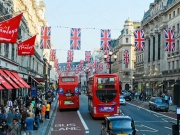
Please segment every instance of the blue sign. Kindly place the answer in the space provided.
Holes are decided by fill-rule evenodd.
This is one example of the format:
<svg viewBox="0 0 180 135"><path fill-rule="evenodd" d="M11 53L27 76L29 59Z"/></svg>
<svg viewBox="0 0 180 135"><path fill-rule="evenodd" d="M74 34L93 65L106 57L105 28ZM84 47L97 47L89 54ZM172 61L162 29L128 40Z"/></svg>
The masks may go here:
<svg viewBox="0 0 180 135"><path fill-rule="evenodd" d="M63 88L59 88L58 93L59 94L63 94L64 93Z"/></svg>
<svg viewBox="0 0 180 135"><path fill-rule="evenodd" d="M75 93L78 93L79 91L78 87L75 87Z"/></svg>
<svg viewBox="0 0 180 135"><path fill-rule="evenodd" d="M31 87L31 96L35 96L34 97L38 95L37 88L35 87Z"/></svg>

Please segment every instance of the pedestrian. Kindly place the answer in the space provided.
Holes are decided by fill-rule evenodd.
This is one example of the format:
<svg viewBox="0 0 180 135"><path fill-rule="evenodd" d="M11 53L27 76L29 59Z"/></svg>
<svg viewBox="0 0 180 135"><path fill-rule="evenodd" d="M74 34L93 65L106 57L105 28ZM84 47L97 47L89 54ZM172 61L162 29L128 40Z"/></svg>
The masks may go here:
<svg viewBox="0 0 180 135"><path fill-rule="evenodd" d="M8 126L10 126L12 123L14 118L14 114L12 108L10 108L7 116L7 120L6 118Z"/></svg>
<svg viewBox="0 0 180 135"><path fill-rule="evenodd" d="M169 98L167 94L164 96L165 103L166 102L168 104L169 104L168 100Z"/></svg>
<svg viewBox="0 0 180 135"><path fill-rule="evenodd" d="M42 103L41 112L41 118L43 125L45 122L45 117L46 111L46 107L44 103Z"/></svg>
<svg viewBox="0 0 180 135"><path fill-rule="evenodd" d="M169 105L172 105L172 96L170 94L169 99Z"/></svg>
<svg viewBox="0 0 180 135"><path fill-rule="evenodd" d="M1 125L4 119L5 119L5 115L3 114L1 110L0 111L0 123Z"/></svg>
<svg viewBox="0 0 180 135"><path fill-rule="evenodd" d="M33 128L35 124L35 122L33 118L32 119L28 113L27 116L27 117L25 121L25 126L24 124L26 131L26 135L33 135Z"/></svg>
<svg viewBox="0 0 180 135"><path fill-rule="evenodd" d="M32 110L28 110L30 111L28 112L30 116L30 117L34 119L34 112L33 114Z"/></svg>
<svg viewBox="0 0 180 135"><path fill-rule="evenodd" d="M8 127L6 120L3 120L2 124L0 125L0 129L1 135L7 135Z"/></svg>
<svg viewBox="0 0 180 135"><path fill-rule="evenodd" d="M25 132L25 126L24 128L26 118L28 113L27 112L26 108L24 108L23 112L21 114L21 130L24 130Z"/></svg>
<svg viewBox="0 0 180 135"><path fill-rule="evenodd" d="M9 111L10 108L7 103L6 106L5 105L4 110L5 118L7 118L7 115Z"/></svg>
<svg viewBox="0 0 180 135"><path fill-rule="evenodd" d="M46 118L49 119L50 111L50 106L49 101L46 105Z"/></svg>
<svg viewBox="0 0 180 135"><path fill-rule="evenodd" d="M19 113L19 109L16 109L15 112L14 117L18 122L19 126L20 125L21 119L21 114Z"/></svg>
<svg viewBox="0 0 180 135"><path fill-rule="evenodd" d="M13 104L11 98L9 98L7 102L8 106L11 107L12 107Z"/></svg>
<svg viewBox="0 0 180 135"><path fill-rule="evenodd" d="M8 135L20 135L20 128L18 122L18 120L17 119L13 119L13 124L10 125L8 129L8 133L9 131Z"/></svg>

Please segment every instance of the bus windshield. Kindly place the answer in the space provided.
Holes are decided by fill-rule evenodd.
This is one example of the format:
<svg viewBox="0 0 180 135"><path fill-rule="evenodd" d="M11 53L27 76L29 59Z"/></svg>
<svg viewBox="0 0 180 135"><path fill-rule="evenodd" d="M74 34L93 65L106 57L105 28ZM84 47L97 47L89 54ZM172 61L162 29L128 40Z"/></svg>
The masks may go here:
<svg viewBox="0 0 180 135"><path fill-rule="evenodd" d="M98 99L102 102L107 103L107 102L111 102L115 99L117 92L117 90L96 90L96 95Z"/></svg>
<svg viewBox="0 0 180 135"><path fill-rule="evenodd" d="M98 84L110 84L108 83L113 84L114 84L115 80L114 78L98 78Z"/></svg>
<svg viewBox="0 0 180 135"><path fill-rule="evenodd" d="M63 82L74 82L76 80L74 79L76 78L72 77L65 78L63 76L62 81Z"/></svg>

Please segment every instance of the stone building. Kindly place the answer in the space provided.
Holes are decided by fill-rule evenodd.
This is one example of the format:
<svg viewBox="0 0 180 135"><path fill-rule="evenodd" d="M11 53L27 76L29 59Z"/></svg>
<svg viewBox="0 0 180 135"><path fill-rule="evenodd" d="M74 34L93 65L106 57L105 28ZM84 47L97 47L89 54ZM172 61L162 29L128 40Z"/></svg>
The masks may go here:
<svg viewBox="0 0 180 135"><path fill-rule="evenodd" d="M154 0L154 3L151 3L147 12L145 12L141 25L145 33L145 51L136 57L139 57L137 61L136 62L136 67L138 67L138 65L143 65L139 68L135 68L137 69L135 75L134 73L135 78L135 82L142 83L143 89L143 90L148 91L149 91L149 94L160 95L162 92L170 94L170 95L173 94L173 86L175 82L180 80L180 64L179 59L180 61L180 56L179 52L180 46L179 42L180 38L179 34L180 16L180 0ZM164 30L166 29L173 29L175 32L175 52L166 52L165 49L165 37ZM143 66L144 67L144 71L142 73L142 71Z"/></svg>
<svg viewBox="0 0 180 135"><path fill-rule="evenodd" d="M140 27L140 22L134 22L130 19L128 19L125 21L124 28L121 32L121 34L118 39L114 40L112 40L112 44L111 44L113 52L113 55L117 54L117 59L112 65L112 73L116 73L119 74L120 82L121 82L121 86L122 90L133 90L133 83L134 79L133 75L135 71L135 64L136 60L134 48L134 36L133 34L134 30ZM124 64L123 55L124 50L128 50L129 52L129 62L128 64Z"/></svg>

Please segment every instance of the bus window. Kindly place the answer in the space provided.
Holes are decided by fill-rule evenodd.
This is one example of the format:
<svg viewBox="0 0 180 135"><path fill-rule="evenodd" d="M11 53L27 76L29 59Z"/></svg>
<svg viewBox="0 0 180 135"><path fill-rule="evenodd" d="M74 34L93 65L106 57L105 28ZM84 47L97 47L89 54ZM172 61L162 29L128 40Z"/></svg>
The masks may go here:
<svg viewBox="0 0 180 135"><path fill-rule="evenodd" d="M65 78L63 76L62 81L63 82L74 82L75 80L75 78L73 77L69 78L71 77Z"/></svg>
<svg viewBox="0 0 180 135"><path fill-rule="evenodd" d="M98 84L114 84L115 80L114 78L98 78Z"/></svg>

